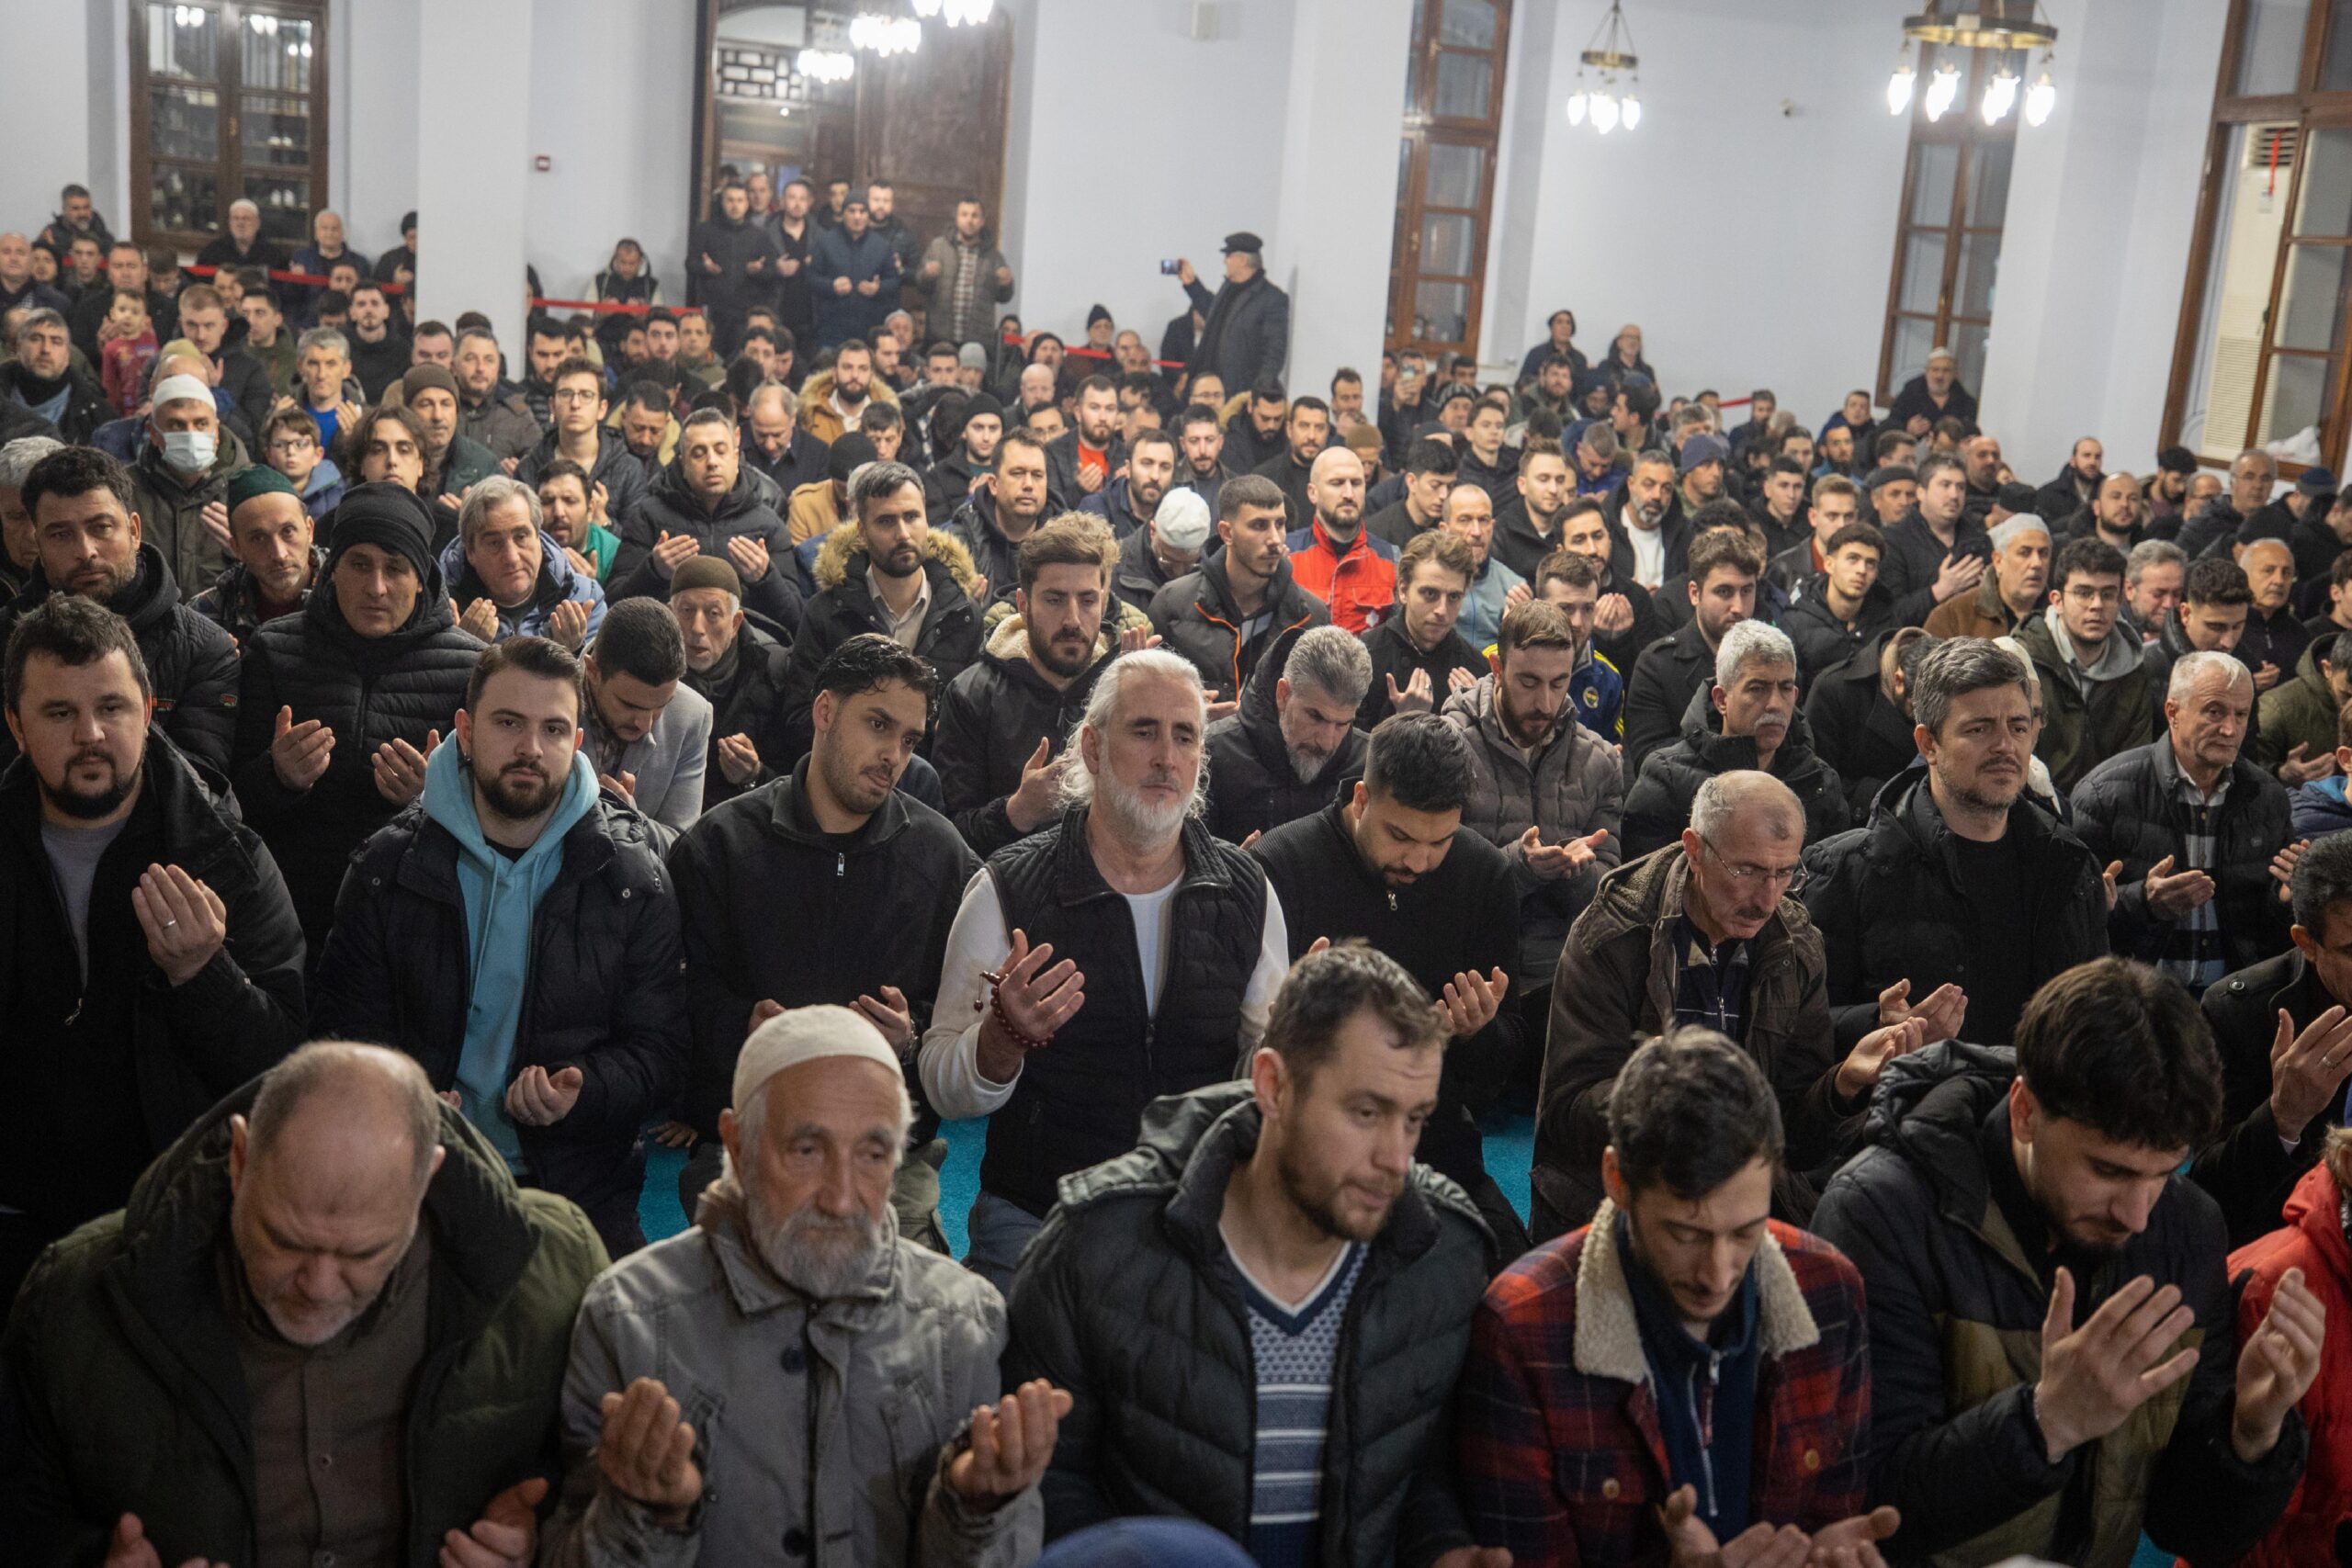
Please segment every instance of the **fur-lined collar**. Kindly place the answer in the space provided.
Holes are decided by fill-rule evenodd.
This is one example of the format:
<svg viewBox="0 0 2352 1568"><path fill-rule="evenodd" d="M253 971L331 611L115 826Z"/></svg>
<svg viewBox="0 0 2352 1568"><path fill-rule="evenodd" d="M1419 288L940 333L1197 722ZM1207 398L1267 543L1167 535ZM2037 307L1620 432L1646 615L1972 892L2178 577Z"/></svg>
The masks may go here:
<svg viewBox="0 0 2352 1568"><path fill-rule="evenodd" d="M999 600L989 607L984 652L1001 660L1021 661L1027 654L1025 621L1007 601ZM1098 660L1117 653L1120 634L1126 630L1151 627L1148 615L1129 603L1113 598L1109 601L1119 608L1118 626L1104 625L1098 637L1094 657Z"/></svg>
<svg viewBox="0 0 2352 1568"><path fill-rule="evenodd" d="M844 581L851 558L866 554L854 522L842 522L826 534L810 570L820 592L838 588ZM943 565L967 596L971 594L978 580L969 552L962 543L944 529L930 529L922 556L925 561Z"/></svg>
<svg viewBox="0 0 2352 1568"><path fill-rule="evenodd" d="M1629 1281L1614 1233L1615 1205L1605 1198L1592 1218L1577 1263L1574 1363L1579 1373L1637 1384L1650 1379ZM1764 1357L1782 1356L1817 1344L1821 1334L1777 1238L1768 1233L1753 1261L1758 1286L1758 1349Z"/></svg>
<svg viewBox="0 0 2352 1568"><path fill-rule="evenodd" d="M830 368L812 373L804 383L797 400L803 418L817 409L826 406L833 392L834 374ZM870 399L896 406L899 400L894 389L885 380L877 378L869 384L868 395Z"/></svg>

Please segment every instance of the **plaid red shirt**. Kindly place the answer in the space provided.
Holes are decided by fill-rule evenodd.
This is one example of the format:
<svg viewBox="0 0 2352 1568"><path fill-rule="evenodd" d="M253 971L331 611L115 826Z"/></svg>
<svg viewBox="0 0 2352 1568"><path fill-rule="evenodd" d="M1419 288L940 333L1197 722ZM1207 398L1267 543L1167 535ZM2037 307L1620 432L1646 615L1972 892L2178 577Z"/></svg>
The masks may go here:
<svg viewBox="0 0 2352 1568"><path fill-rule="evenodd" d="M1665 1450L1623 1259L1611 1236L1614 1208L1604 1201L1592 1224L1532 1251L1491 1283L1478 1310L1461 1384L1457 1438L1463 1503L1479 1545L1509 1548L1517 1562L1601 1568L1664 1562L1668 1547L1655 1510L1670 1491ZM1861 1279L1852 1264L1824 1241L1776 1221L1756 1259L1760 1318L1751 1518L1813 1530L1863 1511L1870 1393Z"/></svg>

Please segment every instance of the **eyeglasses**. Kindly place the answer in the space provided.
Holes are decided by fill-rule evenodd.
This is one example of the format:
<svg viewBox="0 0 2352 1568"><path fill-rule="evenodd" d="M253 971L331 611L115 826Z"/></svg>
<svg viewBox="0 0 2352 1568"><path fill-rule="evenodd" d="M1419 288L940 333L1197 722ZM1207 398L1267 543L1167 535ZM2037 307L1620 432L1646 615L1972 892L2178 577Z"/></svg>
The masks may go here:
<svg viewBox="0 0 2352 1568"><path fill-rule="evenodd" d="M560 402L591 402L598 400L599 393L594 389L566 388L557 389L550 394L550 400Z"/></svg>
<svg viewBox="0 0 2352 1568"><path fill-rule="evenodd" d="M1702 843L1717 860L1726 876L1736 886L1743 888L1765 885L1779 886L1784 892L1794 893L1805 886L1809 875L1801 863L1781 867L1769 867L1745 863L1733 863L1724 859L1719 849L1702 839Z"/></svg>
<svg viewBox="0 0 2352 1568"><path fill-rule="evenodd" d="M266 448L270 454L282 456L292 455L316 446L317 442L305 438L278 439L268 443Z"/></svg>

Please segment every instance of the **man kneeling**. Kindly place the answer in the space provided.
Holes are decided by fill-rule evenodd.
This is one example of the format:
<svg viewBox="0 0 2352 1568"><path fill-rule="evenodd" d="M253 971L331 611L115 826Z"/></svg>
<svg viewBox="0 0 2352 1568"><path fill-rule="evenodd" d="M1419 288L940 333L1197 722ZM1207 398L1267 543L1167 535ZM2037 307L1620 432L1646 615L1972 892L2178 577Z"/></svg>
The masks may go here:
<svg viewBox="0 0 2352 1568"><path fill-rule="evenodd" d="M688 1231L641 1251L597 1280L582 1309L562 1401L568 1480L547 1563L664 1568L695 1564L1015 1564L1035 1555L1039 1514L1035 1493L1070 1397L1038 1381L997 1402L1005 1315L996 1291L975 1274L899 1236L888 1194L913 1114L897 1055L870 1022L845 1007L816 1006L783 1011L753 1031L736 1060L731 1109L718 1118L727 1161Z"/></svg>

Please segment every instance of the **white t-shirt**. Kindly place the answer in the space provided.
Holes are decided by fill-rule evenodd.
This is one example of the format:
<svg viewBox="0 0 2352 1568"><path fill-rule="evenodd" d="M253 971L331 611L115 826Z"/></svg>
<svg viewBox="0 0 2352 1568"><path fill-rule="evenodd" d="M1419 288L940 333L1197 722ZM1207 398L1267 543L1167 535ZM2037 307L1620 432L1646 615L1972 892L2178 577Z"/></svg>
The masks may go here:
<svg viewBox="0 0 2352 1568"><path fill-rule="evenodd" d="M1662 585L1665 548L1662 529L1644 529L1629 523L1625 528L1634 558L1634 576L1636 582L1646 589L1655 590Z"/></svg>

